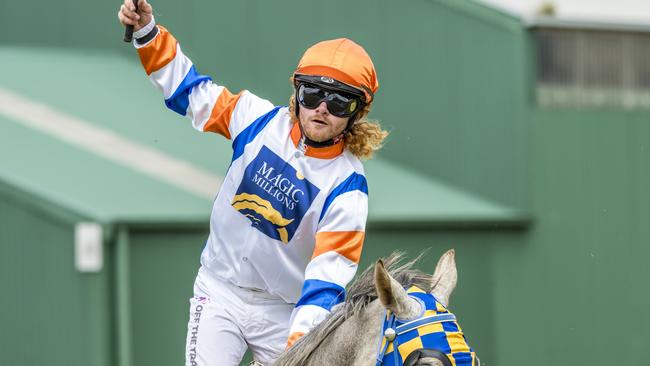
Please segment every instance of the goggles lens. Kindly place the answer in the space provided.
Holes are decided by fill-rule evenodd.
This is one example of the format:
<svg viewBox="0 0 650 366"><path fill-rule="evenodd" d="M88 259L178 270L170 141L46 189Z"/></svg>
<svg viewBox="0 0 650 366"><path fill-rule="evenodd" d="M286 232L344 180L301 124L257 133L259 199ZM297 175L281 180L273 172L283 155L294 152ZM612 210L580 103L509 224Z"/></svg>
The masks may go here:
<svg viewBox="0 0 650 366"><path fill-rule="evenodd" d="M344 93L327 90L318 86L302 83L298 89L298 101L301 106L310 109L316 109L321 102L325 101L329 112L331 114L338 117L350 117L356 112L360 104L358 98Z"/></svg>

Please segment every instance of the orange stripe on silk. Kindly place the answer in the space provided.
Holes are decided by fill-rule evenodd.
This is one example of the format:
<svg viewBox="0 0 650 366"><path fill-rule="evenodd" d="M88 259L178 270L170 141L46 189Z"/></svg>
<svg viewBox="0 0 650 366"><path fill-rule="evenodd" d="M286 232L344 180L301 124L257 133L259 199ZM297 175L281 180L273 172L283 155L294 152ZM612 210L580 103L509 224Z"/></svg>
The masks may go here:
<svg viewBox="0 0 650 366"><path fill-rule="evenodd" d="M363 245L365 234L364 232L356 231L344 231L342 232L318 232L316 235L316 241L312 259L324 253L331 251L337 252L339 254L358 264L359 262Z"/></svg>
<svg viewBox="0 0 650 366"><path fill-rule="evenodd" d="M204 126L204 131L208 131L218 133L229 139L232 138L228 129L233 111L241 95L241 93L233 95L228 89L224 88L216 101L211 113L210 117Z"/></svg>
<svg viewBox="0 0 650 366"><path fill-rule="evenodd" d="M304 336L305 333L301 332L293 332L295 333L291 333L288 339L287 344L287 348L291 347L295 342L303 336Z"/></svg>
<svg viewBox="0 0 650 366"><path fill-rule="evenodd" d="M159 70L173 60L177 52L177 41L163 26L158 26L159 30L159 34L147 45L141 48L137 49L141 62L145 69L147 75Z"/></svg>

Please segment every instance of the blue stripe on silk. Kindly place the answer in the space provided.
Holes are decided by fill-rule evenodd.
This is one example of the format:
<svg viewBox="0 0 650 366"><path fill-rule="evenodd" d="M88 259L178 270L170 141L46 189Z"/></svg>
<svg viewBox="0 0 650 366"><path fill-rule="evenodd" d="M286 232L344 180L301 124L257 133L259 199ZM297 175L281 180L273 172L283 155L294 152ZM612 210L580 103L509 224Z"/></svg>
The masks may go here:
<svg viewBox="0 0 650 366"><path fill-rule="evenodd" d="M282 106L278 106L273 109L265 114L261 116L254 121L235 138L232 144L233 149L233 153L232 162L238 158L243 154L245 146L249 143L253 141L258 134L263 130L270 121L277 113Z"/></svg>
<svg viewBox="0 0 650 366"><path fill-rule="evenodd" d="M193 87L198 84L206 80L210 80L212 79L208 76L198 74L193 64L183 80L174 92L171 97L165 100L165 105L170 109L181 115L185 116L189 105L189 96Z"/></svg>
<svg viewBox="0 0 650 366"><path fill-rule="evenodd" d="M368 195L368 188L366 178L362 175L355 172L351 174L348 178L336 187L327 197L320 215L319 222L321 222L327 211L329 207L336 198L341 195L345 193L358 190Z"/></svg>
<svg viewBox="0 0 650 366"><path fill-rule="evenodd" d="M329 311L333 306L342 302L345 298L345 289L336 284L330 282L312 279L308 279L304 283L302 290L302 294L300 299L296 305L296 307L303 305L315 305L323 308Z"/></svg>

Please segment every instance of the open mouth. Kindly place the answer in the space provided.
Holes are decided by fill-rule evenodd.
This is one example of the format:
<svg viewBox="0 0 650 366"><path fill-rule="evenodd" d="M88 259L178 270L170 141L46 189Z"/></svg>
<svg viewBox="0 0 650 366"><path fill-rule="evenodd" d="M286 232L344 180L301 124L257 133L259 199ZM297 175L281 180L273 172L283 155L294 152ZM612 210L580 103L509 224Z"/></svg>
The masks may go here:
<svg viewBox="0 0 650 366"><path fill-rule="evenodd" d="M327 123L321 120L315 119L312 120L312 121L318 124L323 125L327 125Z"/></svg>

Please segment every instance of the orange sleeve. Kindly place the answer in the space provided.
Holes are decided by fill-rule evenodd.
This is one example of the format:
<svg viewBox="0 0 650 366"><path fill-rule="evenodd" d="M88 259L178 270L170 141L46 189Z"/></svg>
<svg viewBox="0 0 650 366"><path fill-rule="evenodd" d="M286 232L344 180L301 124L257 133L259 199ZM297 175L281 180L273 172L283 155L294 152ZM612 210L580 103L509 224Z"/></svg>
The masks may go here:
<svg viewBox="0 0 650 366"><path fill-rule="evenodd" d="M314 251L312 257L312 259L326 252L333 251L347 258L351 261L358 264L360 259L365 235L365 233L360 231L343 231L341 232L319 232L316 234Z"/></svg>
<svg viewBox="0 0 650 366"><path fill-rule="evenodd" d="M294 332L289 336L287 344L287 348L289 348L299 339L303 336L304 336L305 333L301 332Z"/></svg>
<svg viewBox="0 0 650 366"><path fill-rule="evenodd" d="M173 60L177 52L177 40L162 26L158 25L159 33L150 43L143 47L137 49L141 62L146 71L147 75L159 70Z"/></svg>
<svg viewBox="0 0 650 366"><path fill-rule="evenodd" d="M216 101L209 118L204 127L204 131L214 132L219 134L231 140L230 130L228 129L234 108L239 100L241 93L233 95L228 89L224 88Z"/></svg>

